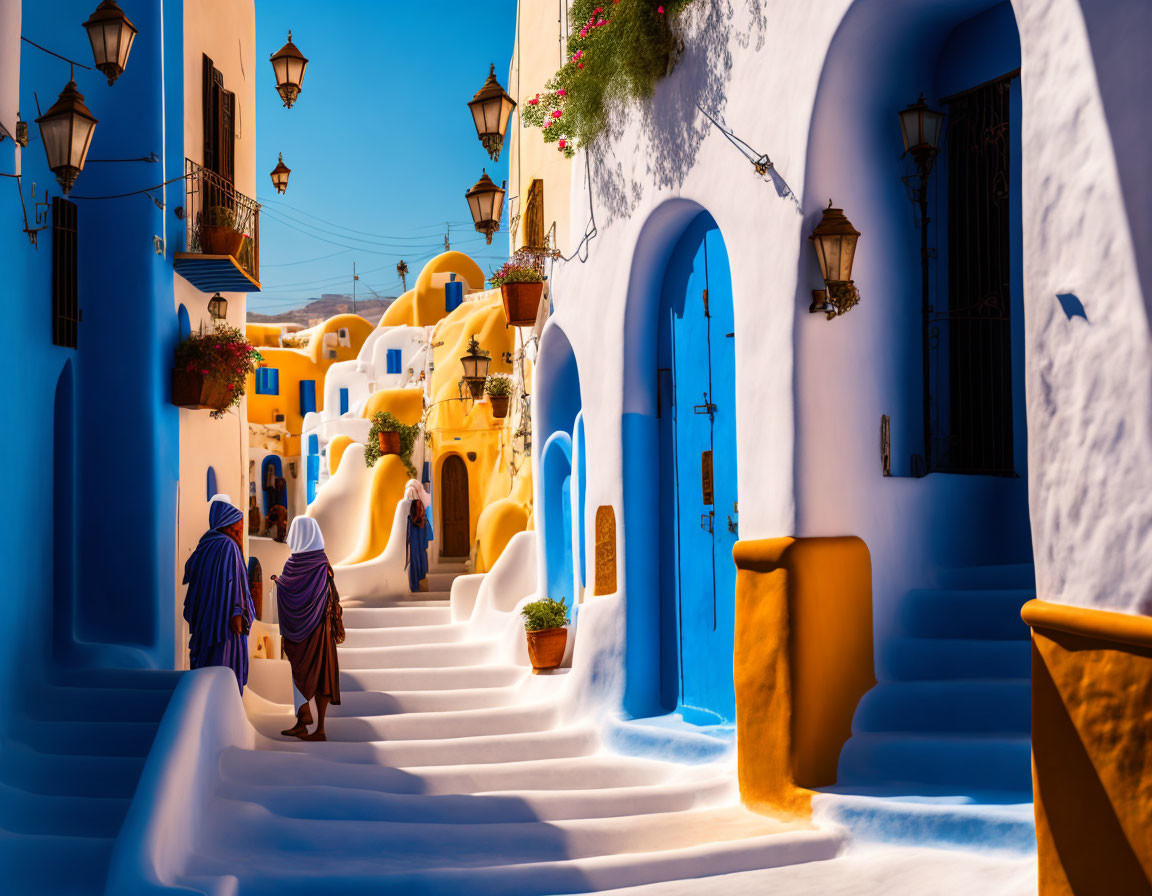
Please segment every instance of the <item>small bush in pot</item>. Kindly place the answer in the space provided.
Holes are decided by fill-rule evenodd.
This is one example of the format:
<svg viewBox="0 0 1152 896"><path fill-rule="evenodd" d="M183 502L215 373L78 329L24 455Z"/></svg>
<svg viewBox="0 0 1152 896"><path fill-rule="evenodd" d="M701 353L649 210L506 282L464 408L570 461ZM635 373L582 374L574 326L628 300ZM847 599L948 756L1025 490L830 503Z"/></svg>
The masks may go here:
<svg viewBox="0 0 1152 896"><path fill-rule="evenodd" d="M489 285L494 288L500 288L507 322L512 326L531 326L535 323L546 277L536 267L518 258L514 258L490 275Z"/></svg>
<svg viewBox="0 0 1152 896"><path fill-rule="evenodd" d="M556 669L563 659L567 639L568 609L564 600L557 601L550 598L544 598L526 604L522 609L521 614L524 619L529 655L534 673Z"/></svg>
<svg viewBox="0 0 1152 896"><path fill-rule="evenodd" d="M504 374L492 374L487 378L485 389L488 396L494 418L506 418L508 411L508 405L514 386L514 382L511 376Z"/></svg>
<svg viewBox="0 0 1152 896"><path fill-rule="evenodd" d="M256 370L263 358L239 329L220 322L210 331L192 334L177 346L174 358L172 404L191 409L211 409L213 418L220 418L229 409L239 404L244 393L246 378Z"/></svg>
<svg viewBox="0 0 1152 896"><path fill-rule="evenodd" d="M211 206L203 218L200 228L200 247L203 254L239 256L244 246L245 235L237 225L235 211L224 206Z"/></svg>

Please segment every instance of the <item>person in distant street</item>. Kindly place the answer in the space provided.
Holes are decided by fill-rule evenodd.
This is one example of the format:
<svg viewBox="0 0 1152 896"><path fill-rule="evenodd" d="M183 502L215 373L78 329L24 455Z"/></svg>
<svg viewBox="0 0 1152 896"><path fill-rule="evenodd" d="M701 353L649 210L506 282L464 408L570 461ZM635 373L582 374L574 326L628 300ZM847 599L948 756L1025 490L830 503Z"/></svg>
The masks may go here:
<svg viewBox="0 0 1152 896"><path fill-rule="evenodd" d="M269 511L266 518L266 533L276 541L281 543L285 541L288 524L288 515L286 507L281 504L275 504Z"/></svg>
<svg viewBox="0 0 1152 896"><path fill-rule="evenodd" d="M406 488L405 496L411 499L406 531L406 553L405 564L408 574L410 592L416 593L426 589L426 585L422 585L427 576L429 566L427 549L431 534L431 524L427 517L425 498L430 502L430 497L415 480L410 480Z"/></svg>
<svg viewBox="0 0 1152 896"><path fill-rule="evenodd" d="M341 701L337 644L343 640L342 613L331 567L324 549L324 541L317 521L309 517L296 517L288 533L288 544L292 553L279 576L271 577L276 586L279 624L285 653L292 671L296 724L281 734L311 741L325 741L325 714L329 704L339 705ZM316 728L311 734L306 731L313 720L308 701L314 701L316 706Z"/></svg>
<svg viewBox="0 0 1152 896"><path fill-rule="evenodd" d="M247 634L255 617L241 545L244 531L244 513L231 504L227 495L215 495L209 505L209 528L186 563L183 580L188 587L182 613L190 628L189 652L191 669L213 666L226 666L234 671L241 694L247 682L248 674Z"/></svg>

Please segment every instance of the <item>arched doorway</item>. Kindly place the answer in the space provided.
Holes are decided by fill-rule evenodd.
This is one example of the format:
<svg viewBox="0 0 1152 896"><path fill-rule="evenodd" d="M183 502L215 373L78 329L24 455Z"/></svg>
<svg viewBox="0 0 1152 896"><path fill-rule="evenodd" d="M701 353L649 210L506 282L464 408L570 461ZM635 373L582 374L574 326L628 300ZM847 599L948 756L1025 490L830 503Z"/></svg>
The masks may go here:
<svg viewBox="0 0 1152 896"><path fill-rule="evenodd" d="M555 600L563 599L570 609L576 604L573 546L572 478L572 438L566 433L561 431L551 434L541 453L541 535L544 545L547 596Z"/></svg>
<svg viewBox="0 0 1152 896"><path fill-rule="evenodd" d="M838 787L901 786L914 793L1000 790L1030 800L1029 640L1019 609L1034 594L1028 500L1023 348L1020 42L1011 3L992 0L925 0L897 11L881 0L857 0L848 11L829 49L812 117L804 191L805 226L801 235L798 308L819 280L807 237L830 197L863 232L853 272L862 304L836 321L800 312L796 319L796 488L798 536L858 535L870 550L877 685L861 701L839 763ZM898 113L921 95L945 116L942 144L926 182L928 225L919 226L919 175L903 152Z"/></svg>
<svg viewBox="0 0 1152 896"><path fill-rule="evenodd" d="M444 459L441 468L441 479L439 497L442 530L441 557L466 557L470 555L470 524L468 474L465 462L459 455L451 454Z"/></svg>
<svg viewBox="0 0 1152 896"><path fill-rule="evenodd" d="M716 221L698 205L678 199L658 208L648 223L634 256L625 326L624 500L627 668L624 707L633 717L676 710L691 724L732 722L736 714L732 672L735 572L731 549L737 537L737 463L735 439L735 334L731 281L726 248Z"/></svg>
<svg viewBox="0 0 1152 896"><path fill-rule="evenodd" d="M284 481L281 457L277 455L267 455L262 463L261 468L260 488L263 496L263 506L265 518L274 506L280 505L286 507L286 489L281 488Z"/></svg>

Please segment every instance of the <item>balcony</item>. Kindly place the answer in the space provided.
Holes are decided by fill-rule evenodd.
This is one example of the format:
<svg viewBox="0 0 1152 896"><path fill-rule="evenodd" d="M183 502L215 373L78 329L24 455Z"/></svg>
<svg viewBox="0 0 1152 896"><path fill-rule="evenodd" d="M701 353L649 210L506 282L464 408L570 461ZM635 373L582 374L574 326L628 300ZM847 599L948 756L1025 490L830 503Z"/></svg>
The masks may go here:
<svg viewBox="0 0 1152 896"><path fill-rule="evenodd" d="M174 269L202 292L258 292L261 288L259 281L259 202L237 191L230 181L186 158L186 250L175 254Z"/></svg>

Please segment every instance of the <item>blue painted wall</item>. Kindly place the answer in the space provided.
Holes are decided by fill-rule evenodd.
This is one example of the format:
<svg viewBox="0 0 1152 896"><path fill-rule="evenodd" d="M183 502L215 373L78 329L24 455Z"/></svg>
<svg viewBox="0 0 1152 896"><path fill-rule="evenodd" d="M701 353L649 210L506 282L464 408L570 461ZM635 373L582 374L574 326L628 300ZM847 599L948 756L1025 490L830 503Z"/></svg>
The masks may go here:
<svg viewBox="0 0 1152 896"><path fill-rule="evenodd" d="M161 667L173 664L175 507L178 466L177 410L169 404L171 352L178 338L178 316L173 307L172 244L166 257L156 253L153 241L172 221L146 195L97 201L78 198L134 191L182 173L183 147L179 130L165 142L162 96L167 91L169 120L183 121L180 57L161 68L164 39L159 1L134 4L130 15L140 30L125 74L110 88L100 72L77 70L76 81L98 122L87 165L72 193L78 206L79 294L83 317L76 351L51 345L51 230L41 231L37 249L20 229L23 219L15 181L0 179L0 263L12 301L6 307L6 321L20 348L0 355L0 380L10 383L6 409L19 428L0 442L0 462L9 473L6 500L20 511L0 517L0 560L7 571L6 592L20 599L0 601L0 711L11 701L13 689L50 662ZM22 34L64 55L90 63L91 50L81 25L94 5L68 0L47 4L24 2ZM26 122L36 118L36 96L45 111L69 79L68 65L26 44L21 47L19 106ZM36 124L30 124L30 145L21 152L22 186L30 213L32 183L38 198L62 195L47 165ZM167 2L168 42L180 48L181 2ZM155 151L162 163L92 164L95 159L146 156ZM0 142L0 173L15 172L14 145Z"/></svg>

